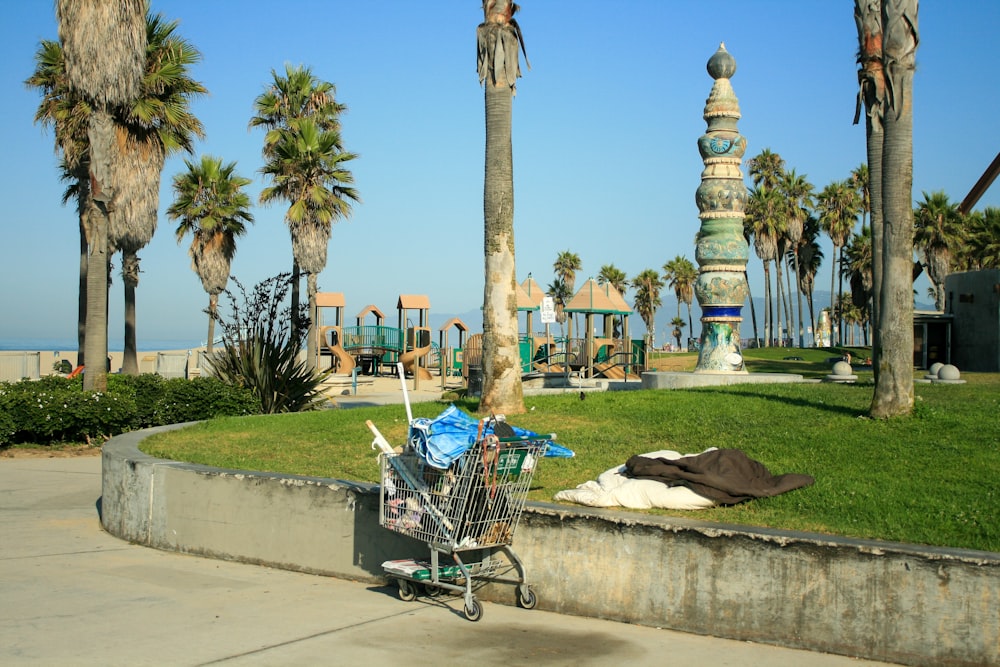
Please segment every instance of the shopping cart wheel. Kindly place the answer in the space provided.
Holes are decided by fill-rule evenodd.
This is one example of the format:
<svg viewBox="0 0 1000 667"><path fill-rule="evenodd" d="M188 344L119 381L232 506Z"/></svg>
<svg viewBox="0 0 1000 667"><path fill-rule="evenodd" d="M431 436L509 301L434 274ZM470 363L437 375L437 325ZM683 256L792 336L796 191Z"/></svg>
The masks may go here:
<svg viewBox="0 0 1000 667"><path fill-rule="evenodd" d="M518 588L518 602L521 607L525 609L532 609L536 606L537 602L536 596L532 590L526 586L523 586Z"/></svg>
<svg viewBox="0 0 1000 667"><path fill-rule="evenodd" d="M467 619L474 622L480 620L483 613L483 609L481 604L477 599L473 598L470 605L466 604L464 609L464 613Z"/></svg>
<svg viewBox="0 0 1000 667"><path fill-rule="evenodd" d="M435 598L439 596L443 593L443 589L439 586L432 584L424 584L424 592L428 597Z"/></svg>
<svg viewBox="0 0 1000 667"><path fill-rule="evenodd" d="M414 600L416 596L416 591L414 586L409 581L402 579L397 579L398 587L398 593L400 600L408 602Z"/></svg>

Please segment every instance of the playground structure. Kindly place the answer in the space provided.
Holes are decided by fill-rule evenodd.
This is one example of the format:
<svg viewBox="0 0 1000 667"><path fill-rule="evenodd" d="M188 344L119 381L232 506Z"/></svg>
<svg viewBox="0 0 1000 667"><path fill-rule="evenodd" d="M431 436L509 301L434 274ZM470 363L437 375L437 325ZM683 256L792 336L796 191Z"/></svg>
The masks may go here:
<svg viewBox="0 0 1000 667"><path fill-rule="evenodd" d="M538 372L561 373L573 372L587 378L600 377L613 380L638 380L646 362L642 340L629 340L628 316L633 312L619 292L609 283L602 285L590 278L564 307L567 318L567 337L552 337L547 326L545 336L526 335L532 353L527 362L530 369ZM585 320L583 336L573 337L574 318L581 314ZM595 316L599 316L602 328L602 336L596 336ZM530 291L525 287L529 295L540 292L535 284ZM522 351L522 362L526 357Z"/></svg>
<svg viewBox="0 0 1000 667"><path fill-rule="evenodd" d="M320 338L321 368L332 371L336 375L351 375L359 371L364 374L379 375L384 371L395 372L397 362L403 365L404 372L421 380L429 380L432 376L429 369L434 362L441 363L440 346L432 341L427 319L430 304L428 298L422 295L400 295L397 303L398 323L396 327L384 325L385 316L375 305L368 305L357 314L355 326L345 326L343 318L345 299L342 293L325 292L317 294L318 328ZM327 324L324 316L333 309L332 324ZM465 325L461 324L460 341L466 330ZM366 323L373 317L375 324ZM410 319L414 310L416 320Z"/></svg>

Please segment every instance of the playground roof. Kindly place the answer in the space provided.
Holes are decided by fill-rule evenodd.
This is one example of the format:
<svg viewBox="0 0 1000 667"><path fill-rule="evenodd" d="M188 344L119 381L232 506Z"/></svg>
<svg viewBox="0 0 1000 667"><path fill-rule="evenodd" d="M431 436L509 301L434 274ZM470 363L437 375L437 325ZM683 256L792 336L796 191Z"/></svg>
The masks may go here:
<svg viewBox="0 0 1000 667"><path fill-rule="evenodd" d="M540 305L542 300L546 294L545 292L530 275L520 285L532 300L535 305Z"/></svg>
<svg viewBox="0 0 1000 667"><path fill-rule="evenodd" d="M357 320L362 321L368 313L373 313L375 316L377 321L380 323L385 319L385 315L373 304L369 304L357 314Z"/></svg>
<svg viewBox="0 0 1000 667"><path fill-rule="evenodd" d="M624 300L620 293L609 283L602 285L598 284L594 279L589 279L564 307L564 312L615 314L629 315L633 311Z"/></svg>
<svg viewBox="0 0 1000 667"><path fill-rule="evenodd" d="M343 293L325 292L317 292L316 297L316 307L345 307L345 298Z"/></svg>
<svg viewBox="0 0 1000 667"><path fill-rule="evenodd" d="M404 309L408 310L412 309L429 310L430 306L429 299L426 295L400 295L397 304L397 309Z"/></svg>
<svg viewBox="0 0 1000 667"><path fill-rule="evenodd" d="M517 304L517 310L522 311L535 311L540 309L540 298L538 302L534 301L525 289L520 285L515 283Z"/></svg>
<svg viewBox="0 0 1000 667"><path fill-rule="evenodd" d="M456 317L449 320L443 325L441 326L439 330L444 331L449 329L453 326L462 331L468 332L468 328L465 324L461 319Z"/></svg>

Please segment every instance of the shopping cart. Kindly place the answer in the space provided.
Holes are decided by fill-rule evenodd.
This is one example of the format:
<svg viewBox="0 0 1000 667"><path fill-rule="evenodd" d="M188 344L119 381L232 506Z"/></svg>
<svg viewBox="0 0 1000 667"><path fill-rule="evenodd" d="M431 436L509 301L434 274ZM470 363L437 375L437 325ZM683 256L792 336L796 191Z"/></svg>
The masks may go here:
<svg viewBox="0 0 1000 667"><path fill-rule="evenodd" d="M406 445L394 450L370 420L366 423L374 435L373 448L380 449L381 494L379 518L380 526L427 543L430 553L429 560L408 559L387 561L382 564L386 574L398 583L400 599L408 601L415 599L419 586L430 597L449 591L464 594L464 615L474 622L481 618L483 609L473 592L473 582L479 580L516 584L519 605L529 610L537 604L536 596L528 585L524 564L511 547L534 472L554 434L528 437L498 437L494 431L504 431L495 420L483 420L474 444L446 468L432 467L414 444L413 429ZM480 551L478 559L462 555L474 550ZM502 553L507 561L497 557Z"/></svg>

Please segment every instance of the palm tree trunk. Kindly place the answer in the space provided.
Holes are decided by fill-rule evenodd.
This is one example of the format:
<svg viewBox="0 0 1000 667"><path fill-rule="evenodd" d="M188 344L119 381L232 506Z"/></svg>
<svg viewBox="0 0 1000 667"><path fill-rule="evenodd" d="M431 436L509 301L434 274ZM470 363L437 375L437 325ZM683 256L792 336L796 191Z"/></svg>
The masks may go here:
<svg viewBox="0 0 1000 667"><path fill-rule="evenodd" d="M318 368L318 309L316 303L316 295L318 290L317 281L317 275L311 272L307 274L307 290L309 323L306 350L308 367L315 372Z"/></svg>
<svg viewBox="0 0 1000 667"><path fill-rule="evenodd" d="M765 283L764 296L765 302L764 321L765 347L771 347L773 340L773 316L770 277L770 261L764 261L764 271Z"/></svg>
<svg viewBox="0 0 1000 667"><path fill-rule="evenodd" d="M102 212L94 215L88 252L85 358L87 362L84 374L83 389L90 391L107 391L107 377L106 360L108 356L107 320L109 259L108 236L108 220L106 215Z"/></svg>
<svg viewBox="0 0 1000 667"><path fill-rule="evenodd" d="M797 326L798 336L798 346L801 348L805 347L804 337L802 296L801 285L799 281L799 263L798 248L796 247L793 252L793 259L795 280L794 282L797 299L798 327Z"/></svg>
<svg viewBox="0 0 1000 667"><path fill-rule="evenodd" d="M90 211L85 209L80 218L79 243L80 247L78 281L78 314L77 329L78 349L76 366L82 366L85 362L85 349L86 333L88 265L89 259L87 236L87 221Z"/></svg>
<svg viewBox="0 0 1000 667"><path fill-rule="evenodd" d="M831 260L831 277L830 300L830 305L829 318L831 327L836 326L837 320L835 308L835 301L836 293L835 288L836 284L837 264L836 258L838 249L836 244L834 244L833 253ZM831 330L831 346L835 343L835 339Z"/></svg>
<svg viewBox="0 0 1000 667"><path fill-rule="evenodd" d="M912 260L913 244L912 197L913 142L912 137L913 111L913 76L917 43L917 0L900 0L883 3L884 60L892 65L885 71L891 82L892 94L885 111L882 165L883 267L878 334L881 350L878 361L879 373L870 412L871 416L881 418L909 414L913 407L913 331Z"/></svg>
<svg viewBox="0 0 1000 667"><path fill-rule="evenodd" d="M776 278L777 329L778 347L784 347L784 340L782 324L788 327L787 313L787 309L783 314L782 311L785 305L784 300L784 287L782 283L783 278L782 263L782 259L779 253L775 260ZM781 318L784 314L784 320Z"/></svg>
<svg viewBox="0 0 1000 667"><path fill-rule="evenodd" d="M486 138L484 192L484 254L485 268L483 318L483 360L484 376L480 410L513 414L524 412L523 392L520 370L515 292L516 287L513 217L512 94L510 87L503 80L497 85L487 81L485 87Z"/></svg>
<svg viewBox="0 0 1000 667"><path fill-rule="evenodd" d="M300 308L300 290L301 278L300 267L297 260L293 259L293 263L291 279L291 317L292 337L298 337L300 328L299 316Z"/></svg>
<svg viewBox="0 0 1000 667"><path fill-rule="evenodd" d="M122 373L135 376L139 374L137 355L136 326L136 288L138 280L138 258L135 252L122 250L122 273L124 289L124 347Z"/></svg>
<svg viewBox="0 0 1000 667"><path fill-rule="evenodd" d="M206 355L210 356L213 352L213 344L214 338L215 322L218 305L218 294L210 294L207 338L206 349Z"/></svg>
<svg viewBox="0 0 1000 667"><path fill-rule="evenodd" d="M744 270L743 274L747 287L747 293L750 306L751 315L754 335L754 347L758 347L760 342L755 306L752 293L750 289L747 272Z"/></svg>

